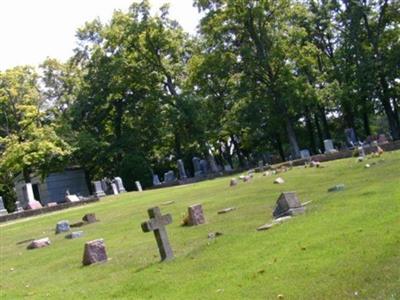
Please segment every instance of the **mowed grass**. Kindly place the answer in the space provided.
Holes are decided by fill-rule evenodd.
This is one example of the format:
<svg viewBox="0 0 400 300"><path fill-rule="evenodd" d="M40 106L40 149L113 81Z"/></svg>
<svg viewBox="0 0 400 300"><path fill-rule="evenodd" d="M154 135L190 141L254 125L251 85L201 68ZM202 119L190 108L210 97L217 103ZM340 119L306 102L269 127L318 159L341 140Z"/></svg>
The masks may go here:
<svg viewBox="0 0 400 300"><path fill-rule="evenodd" d="M252 299L277 299L279 294L288 299L400 299L400 151L383 154L383 159L371 159L364 163L357 163L354 158L326 163L322 169L297 167L286 173L268 177L257 174L253 181L229 188L229 177L222 178L185 186L108 197L97 203L47 215L0 225L1 235L1 295L1 299ZM140 223L148 219L147 209L159 205L163 213L172 213L173 222L167 229L176 258L169 263L159 263L159 256L153 234L142 232ZM312 200L305 213L267 231L257 232L257 227L270 221L275 202L282 191L296 191L302 202ZM55 224L59 220L79 221L84 214L94 211L100 222L82 227L85 237L71 241L54 234ZM110 260L106 263L83 267L81 263L85 241L104 238ZM201 202L208 224L195 227L181 227L180 222L188 206ZM47 237L53 242L48 248L26 251L27 239ZM344 192L328 193L327 188L340 183L347 185ZM213 240L207 239L208 232L221 231L223 235ZM238 210L219 216L218 210L234 206ZM272 183L277 176L283 177L287 183L278 186ZM363 165L373 162L377 163L367 170ZM161 205L166 201L176 201L170 205Z"/></svg>

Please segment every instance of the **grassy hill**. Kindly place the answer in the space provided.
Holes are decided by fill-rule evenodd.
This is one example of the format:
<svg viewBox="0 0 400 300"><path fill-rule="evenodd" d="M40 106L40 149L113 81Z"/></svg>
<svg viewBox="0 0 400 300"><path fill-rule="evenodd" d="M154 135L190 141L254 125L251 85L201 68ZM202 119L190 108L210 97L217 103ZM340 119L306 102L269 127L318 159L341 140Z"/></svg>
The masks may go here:
<svg viewBox="0 0 400 300"><path fill-rule="evenodd" d="M285 184L275 186L272 182L277 176L263 177L258 173L251 182L229 188L229 178L222 178L185 186L108 197L98 203L6 224L1 224L0 253L1 299L276 299L400 299L400 151L383 154L383 159L369 159L368 163L377 162L369 168L364 168L365 163L357 163L354 158L327 163L321 169L300 167L279 175L285 179ZM153 234L142 232L140 223L148 219L147 208L160 205L162 213L171 213L174 220L167 228L176 259L167 263L159 263L159 256ZM275 202L282 191L296 191L301 201L313 201L307 208L307 212L267 231L257 232L257 227L270 221ZM94 211L100 222L82 227L86 237L73 240L66 240L63 234L55 236L54 232L56 221L68 220L72 223L79 221L84 214ZM83 267L81 263L85 241L104 238L110 260L106 263ZM183 227L179 225L188 206L201 202L208 224L195 227ZM49 236L53 244L46 248L26 251L27 240ZM328 193L327 188L343 182L347 188L343 192ZM238 210L219 216L217 210L235 205ZM208 232L223 231L222 236L212 240L208 239ZM161 205L166 201L176 201L170 205Z"/></svg>

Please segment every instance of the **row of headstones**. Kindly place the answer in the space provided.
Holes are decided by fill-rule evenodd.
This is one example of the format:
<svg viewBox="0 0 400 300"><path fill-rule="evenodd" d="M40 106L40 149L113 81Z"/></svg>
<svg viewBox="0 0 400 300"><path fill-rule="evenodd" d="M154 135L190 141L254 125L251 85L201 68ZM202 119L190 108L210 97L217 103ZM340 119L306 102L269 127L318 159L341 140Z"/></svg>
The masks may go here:
<svg viewBox="0 0 400 300"><path fill-rule="evenodd" d="M93 194L98 197L103 197L107 195L116 195L121 193L125 193L126 191L125 187L124 187L122 179L119 177L115 177L115 178L111 180L106 178L99 181L96 181L92 182L93 190ZM141 183L137 182L137 185ZM140 187L140 192L141 190L141 185Z"/></svg>

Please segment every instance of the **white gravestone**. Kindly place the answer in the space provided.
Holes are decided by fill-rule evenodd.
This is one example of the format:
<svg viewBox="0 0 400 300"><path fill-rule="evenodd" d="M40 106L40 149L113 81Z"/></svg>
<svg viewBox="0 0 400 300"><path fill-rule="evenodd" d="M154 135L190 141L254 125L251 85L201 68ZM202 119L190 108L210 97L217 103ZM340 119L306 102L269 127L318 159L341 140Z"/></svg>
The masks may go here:
<svg viewBox="0 0 400 300"><path fill-rule="evenodd" d="M0 216L2 215L6 215L8 213L4 206L3 198L0 196Z"/></svg>
<svg viewBox="0 0 400 300"><path fill-rule="evenodd" d="M302 159L306 159L310 158L311 154L310 156L310 153L308 149L302 149L304 150L300 150L300 155Z"/></svg>
<svg viewBox="0 0 400 300"><path fill-rule="evenodd" d="M140 182L139 181L135 181L135 184L138 192L142 192L143 190Z"/></svg>
<svg viewBox="0 0 400 300"><path fill-rule="evenodd" d="M334 153L338 151L335 149L333 145L333 141L331 139L327 139L323 141L325 142L324 143L325 153Z"/></svg>
<svg viewBox="0 0 400 300"><path fill-rule="evenodd" d="M123 193L127 191L126 190L124 187L122 179L119 177L115 177L114 179L117 186L118 190L119 193Z"/></svg>

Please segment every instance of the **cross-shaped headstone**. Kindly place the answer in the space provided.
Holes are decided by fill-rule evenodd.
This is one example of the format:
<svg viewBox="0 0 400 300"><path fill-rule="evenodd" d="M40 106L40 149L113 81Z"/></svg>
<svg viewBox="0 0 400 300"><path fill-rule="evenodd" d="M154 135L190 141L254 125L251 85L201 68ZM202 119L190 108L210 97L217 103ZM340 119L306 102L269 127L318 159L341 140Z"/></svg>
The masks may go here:
<svg viewBox="0 0 400 300"><path fill-rule="evenodd" d="M142 231L147 232L153 231L156 239L162 261L169 260L173 259L173 252L169 243L169 242L165 226L172 223L172 216L169 214L165 215L161 215L160 208L156 207L148 209L148 213L151 220L141 223Z"/></svg>

